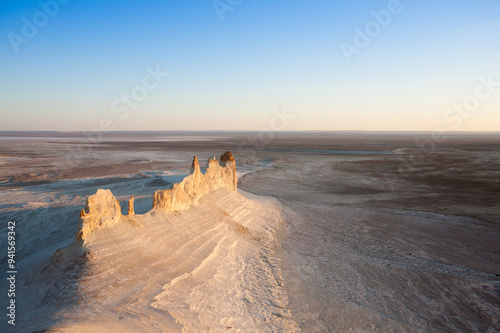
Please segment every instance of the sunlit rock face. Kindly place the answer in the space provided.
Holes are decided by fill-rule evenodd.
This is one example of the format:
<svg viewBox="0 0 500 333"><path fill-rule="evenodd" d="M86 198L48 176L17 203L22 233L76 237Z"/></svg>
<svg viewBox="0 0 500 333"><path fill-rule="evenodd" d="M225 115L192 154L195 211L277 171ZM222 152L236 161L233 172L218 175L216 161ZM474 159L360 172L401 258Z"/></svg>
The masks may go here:
<svg viewBox="0 0 500 333"><path fill-rule="evenodd" d="M133 196L129 199L128 204L128 209L127 214L128 216L132 216L135 215L134 206L134 196Z"/></svg>
<svg viewBox="0 0 500 333"><path fill-rule="evenodd" d="M155 192L153 198L153 209L158 211L167 212L184 210L197 203L201 197L217 189L225 188L237 192L237 174L235 160L231 152L225 152L218 161L215 157L208 160L208 166L205 174L202 173L199 165L198 158L194 157L191 170L191 174L184 178L182 182L174 184L172 188L167 190L160 190ZM85 209L80 212L80 219L75 238L77 242L83 240L91 232L103 226L115 223L119 221L122 215L119 203L110 190L99 189L96 194L88 197ZM128 216L134 216L134 200L132 196L128 203Z"/></svg>
<svg viewBox="0 0 500 333"><path fill-rule="evenodd" d="M155 192L153 200L153 209L165 212L180 210L184 210L197 203L200 198L210 192L222 188L226 188L236 192L237 188L237 175L236 166L234 158L229 151L221 155L219 162L215 157L208 160L208 167L205 175L201 172L198 160L194 156L190 175L184 178L182 182L174 185L170 190L160 190Z"/></svg>
<svg viewBox="0 0 500 333"><path fill-rule="evenodd" d="M75 237L76 242L84 239L87 234L100 227L118 222L122 215L119 203L110 190L99 189L94 195L88 197L87 200L85 209L80 212L80 219Z"/></svg>

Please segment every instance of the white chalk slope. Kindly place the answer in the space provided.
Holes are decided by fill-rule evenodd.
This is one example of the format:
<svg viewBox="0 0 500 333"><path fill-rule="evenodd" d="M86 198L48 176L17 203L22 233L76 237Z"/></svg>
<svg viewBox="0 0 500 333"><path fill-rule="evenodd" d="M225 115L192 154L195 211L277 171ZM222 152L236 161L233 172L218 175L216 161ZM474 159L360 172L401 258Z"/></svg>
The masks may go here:
<svg viewBox="0 0 500 333"><path fill-rule="evenodd" d="M144 215L122 216L117 223L106 225L85 237L84 249L87 253L83 264L77 270L78 278L71 283L63 282L51 288L47 297L73 292L76 304L57 313L58 323L51 329L66 332L163 332L173 331L198 332L212 329L216 331L293 331L297 328L287 308L288 300L284 290L279 261L274 251L275 242L274 233L283 221L279 204L275 199L252 196L247 193L240 194L225 188L216 190L201 198L198 204L184 211L164 213L154 210ZM53 281L66 278L69 269L62 263L55 263L43 273Z"/></svg>

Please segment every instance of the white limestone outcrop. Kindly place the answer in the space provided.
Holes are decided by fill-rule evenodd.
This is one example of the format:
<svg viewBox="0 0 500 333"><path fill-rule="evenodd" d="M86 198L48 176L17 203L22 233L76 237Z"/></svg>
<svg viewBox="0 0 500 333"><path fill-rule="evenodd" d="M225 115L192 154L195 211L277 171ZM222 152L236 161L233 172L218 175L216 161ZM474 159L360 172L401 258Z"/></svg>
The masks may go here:
<svg viewBox="0 0 500 333"><path fill-rule="evenodd" d="M208 167L205 174L202 173L196 156L194 157L191 170L191 174L184 178L182 182L173 185L172 189L156 191L153 198L153 209L165 212L180 210L184 210L197 203L201 197L210 192L220 188L226 188L236 192L237 190L237 174L235 161L233 156L229 151L221 155L219 162L215 157L208 160Z"/></svg>
<svg viewBox="0 0 500 333"><path fill-rule="evenodd" d="M76 242L85 238L88 233L102 226L112 224L118 222L122 216L121 212L121 208L119 203L110 190L99 189L94 195L88 197L87 200L85 209L82 209L80 213L80 219L75 237Z"/></svg>
<svg viewBox="0 0 500 333"><path fill-rule="evenodd" d="M230 189L235 192L237 191L237 174L235 161L233 155L229 152L225 152L220 158L219 162L215 157L208 160L208 165L205 175L201 171L198 160L195 155L192 163L191 174L184 178L182 182L174 184L171 189L155 191L153 198L153 209L158 211L165 212L184 210L197 203L201 197L212 191L222 188ZM75 237L76 242L83 240L87 234L103 226L112 224L118 222L122 216L120 204L113 195L110 190L99 189L96 194L88 197L86 206L80 213L80 219ZM128 202L128 215L131 216L135 215L134 208L134 199L133 195Z"/></svg>
<svg viewBox="0 0 500 333"><path fill-rule="evenodd" d="M128 216L132 216L135 215L134 206L134 196L131 196L131 197L128 202L128 210L127 214Z"/></svg>

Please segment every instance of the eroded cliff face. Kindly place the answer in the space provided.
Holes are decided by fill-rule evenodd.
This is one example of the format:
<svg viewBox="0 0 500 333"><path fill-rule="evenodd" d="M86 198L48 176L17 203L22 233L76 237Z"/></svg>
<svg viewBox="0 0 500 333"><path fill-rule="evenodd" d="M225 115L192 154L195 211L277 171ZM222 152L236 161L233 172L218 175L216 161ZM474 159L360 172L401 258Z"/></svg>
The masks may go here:
<svg viewBox="0 0 500 333"><path fill-rule="evenodd" d="M208 167L205 175L201 172L198 160L194 157L190 175L184 178L182 182L174 185L170 190L160 190L155 192L153 200L153 209L160 211L167 212L179 210L184 210L197 203L200 198L211 191L221 188L226 188L236 192L237 190L237 175L235 162L234 158L230 152L222 154L219 162L215 157L208 160Z"/></svg>
<svg viewBox="0 0 500 333"><path fill-rule="evenodd" d="M164 212L184 210L197 203L200 198L212 191L222 188L226 188L236 192L237 190L237 174L235 161L233 156L230 152L226 152L221 156L219 162L215 157L208 160L208 167L205 175L201 171L198 159L194 157L191 170L191 174L184 178L182 182L174 184L172 188L167 190L160 190L155 192L153 198L153 209ZM99 189L96 194L88 197L86 207L80 213L80 219L75 237L75 241L79 242L85 239L86 235L100 227L118 222L122 216L119 203L110 190ZM133 197L129 200L128 207L128 216L134 216Z"/></svg>
<svg viewBox="0 0 500 333"><path fill-rule="evenodd" d="M99 189L95 194L87 198L86 207L80 213L80 219L75 237L76 242L85 238L88 233L102 226L112 224L118 222L122 215L119 203L110 190Z"/></svg>

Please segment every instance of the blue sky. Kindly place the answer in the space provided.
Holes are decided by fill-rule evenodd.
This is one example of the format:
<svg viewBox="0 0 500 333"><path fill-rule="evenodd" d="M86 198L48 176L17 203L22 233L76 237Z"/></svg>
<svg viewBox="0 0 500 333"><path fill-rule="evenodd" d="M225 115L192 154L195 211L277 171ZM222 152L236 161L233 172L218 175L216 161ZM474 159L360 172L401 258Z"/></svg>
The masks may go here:
<svg viewBox="0 0 500 333"><path fill-rule="evenodd" d="M90 130L102 127L118 130L258 130L268 127L276 109L285 110L296 117L287 125L286 130L463 130L500 130L500 84L500 33L500 4L499 0L455 1L408 0L374 1L266 1L262 0L180 1L94 1L63 0L21 1L0 1L0 116L0 130ZM146 76L158 69L169 74L157 82ZM355 44L356 31L361 31L369 41L369 45ZM341 45L349 45L358 50L346 57ZM377 13L386 20L377 22L372 12ZM132 104L124 103L123 96L132 97ZM484 80L494 82L485 87ZM482 98L475 97L479 88ZM38 31L28 30L31 24Z"/></svg>

